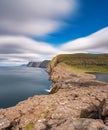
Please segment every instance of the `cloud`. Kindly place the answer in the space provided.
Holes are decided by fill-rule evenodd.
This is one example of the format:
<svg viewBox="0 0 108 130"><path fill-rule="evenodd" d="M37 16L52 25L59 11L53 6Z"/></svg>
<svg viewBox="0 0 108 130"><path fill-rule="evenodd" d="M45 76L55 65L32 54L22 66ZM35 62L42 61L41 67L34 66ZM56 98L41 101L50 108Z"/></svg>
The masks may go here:
<svg viewBox="0 0 108 130"><path fill-rule="evenodd" d="M22 36L0 36L0 64L5 64L12 63L10 64L14 63L12 64L17 63L17 64L26 63L30 61L41 61L45 59L51 59L54 55L58 54L59 50L56 48L55 48L49 44L47 43L42 42L38 42L30 38L29 38Z"/></svg>
<svg viewBox="0 0 108 130"><path fill-rule="evenodd" d="M95 52L108 53L108 27L106 27L86 37L76 39L76 40L68 42L64 44L60 47L61 50L65 52L63 53L80 53L80 52L82 53Z"/></svg>
<svg viewBox="0 0 108 130"><path fill-rule="evenodd" d="M0 54L14 54L19 53L19 54L23 53L21 54L25 53L28 54L32 53L36 54L34 53L43 54L53 54L57 53L57 49L56 49L49 44L47 43L42 42L38 42L30 38L25 37L21 36L0 36Z"/></svg>
<svg viewBox="0 0 108 130"><path fill-rule="evenodd" d="M27 63L30 61L41 61L45 59L52 59L55 55L63 53L86 53L93 52L91 53L97 52L104 53L108 53L108 27L106 27L88 36L81 38L65 43L61 46L57 48L48 43L43 42L39 42L34 40L33 39L22 36L0 36L0 63L1 65L8 64L18 64Z"/></svg>
<svg viewBox="0 0 108 130"><path fill-rule="evenodd" d="M56 31L60 28L66 24L62 22L65 20L69 17L70 13L72 18L74 15L78 7L78 0L7 0L0 0L0 34L5 35L27 35L32 36L30 35L39 36L44 36L51 33Z"/></svg>
<svg viewBox="0 0 108 130"><path fill-rule="evenodd" d="M45 59L40 55L38 54L7 54L9 55L5 54L0 54L0 57L3 57L1 58L0 59L0 66L9 65L17 65L26 64L30 61L41 61Z"/></svg>
<svg viewBox="0 0 108 130"><path fill-rule="evenodd" d="M50 60L54 55L53 56L49 55L44 56L40 54L35 54L37 53L33 54L7 54L9 55L5 54L0 54L0 57L3 57L1 58L0 59L0 66L9 65L16 65L27 64L28 62L35 61L44 61L42 60L49 59ZM52 57L49 57L50 56Z"/></svg>
<svg viewBox="0 0 108 130"><path fill-rule="evenodd" d="M36 61L46 59L50 59L55 55L59 53L60 51L59 49L55 48L48 43L40 42L36 41L31 38L28 38L28 36L34 36L38 37L45 36L51 33L55 32L66 25L65 21L70 17L68 16L74 17L75 13L77 12L78 6L78 0L8 0L10 1L5 0L1 0L0 3L0 64L6 64L10 63L13 64L26 63L31 60Z"/></svg>

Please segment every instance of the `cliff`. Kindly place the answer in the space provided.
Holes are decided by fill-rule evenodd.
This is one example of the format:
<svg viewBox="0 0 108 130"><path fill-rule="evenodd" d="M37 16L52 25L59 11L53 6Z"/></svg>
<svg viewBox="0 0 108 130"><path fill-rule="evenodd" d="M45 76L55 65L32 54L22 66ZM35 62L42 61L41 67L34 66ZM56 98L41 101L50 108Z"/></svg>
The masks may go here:
<svg viewBox="0 0 108 130"><path fill-rule="evenodd" d="M54 83L52 86L51 94L49 95L36 96L32 97L25 101L20 102L20 103L13 107L5 109L1 109L0 112L0 128L2 129L17 130L100 130L100 129L104 130L108 130L108 84L106 83L94 80L96 76L89 74L85 73L85 71L74 70L74 69L63 62L60 62L58 56L53 59L49 65L48 64L47 70L50 74L50 79L54 81Z"/></svg>
<svg viewBox="0 0 108 130"><path fill-rule="evenodd" d="M39 66L41 62L29 62L27 65L27 67L39 67Z"/></svg>
<svg viewBox="0 0 108 130"><path fill-rule="evenodd" d="M54 67L59 64L65 65L66 69L67 67L78 72L97 72L108 73L108 54L85 54L79 53L77 54L62 54L57 56L53 58L48 68L47 69L48 72L51 72Z"/></svg>
<svg viewBox="0 0 108 130"><path fill-rule="evenodd" d="M47 68L47 67L50 62L50 60L45 60L41 62L39 66L39 67L43 68Z"/></svg>
<svg viewBox="0 0 108 130"><path fill-rule="evenodd" d="M49 60L45 60L41 62L30 62L26 65L29 67L34 67L47 68L48 65L50 61Z"/></svg>

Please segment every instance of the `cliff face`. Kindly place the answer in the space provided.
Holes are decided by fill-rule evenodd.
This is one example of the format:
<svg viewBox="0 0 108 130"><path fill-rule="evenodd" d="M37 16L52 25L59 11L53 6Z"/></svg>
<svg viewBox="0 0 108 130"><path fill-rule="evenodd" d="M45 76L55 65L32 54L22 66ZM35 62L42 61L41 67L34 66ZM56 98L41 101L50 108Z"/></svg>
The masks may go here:
<svg viewBox="0 0 108 130"><path fill-rule="evenodd" d="M48 60L44 60L44 61L40 63L39 67L43 68L47 68L48 65L50 61Z"/></svg>
<svg viewBox="0 0 108 130"><path fill-rule="evenodd" d="M104 130L108 130L108 94L108 84L94 80L95 76L93 75L87 74L83 72L76 71L69 67L57 61L56 56L49 65L47 69L47 70L50 74L50 79L54 81L54 83L52 86L51 94L49 95L37 96L32 97L25 101L21 102L15 106L7 109L1 109L0 112L0 129L4 128L4 129L8 128L10 130L43 130L100 130L100 129Z"/></svg>
<svg viewBox="0 0 108 130"><path fill-rule="evenodd" d="M48 65L50 61L49 60L45 60L41 62L30 62L26 65L29 67L34 67L47 68Z"/></svg>
<svg viewBox="0 0 108 130"><path fill-rule="evenodd" d="M27 67L39 67L39 66L41 62L29 62L27 65Z"/></svg>

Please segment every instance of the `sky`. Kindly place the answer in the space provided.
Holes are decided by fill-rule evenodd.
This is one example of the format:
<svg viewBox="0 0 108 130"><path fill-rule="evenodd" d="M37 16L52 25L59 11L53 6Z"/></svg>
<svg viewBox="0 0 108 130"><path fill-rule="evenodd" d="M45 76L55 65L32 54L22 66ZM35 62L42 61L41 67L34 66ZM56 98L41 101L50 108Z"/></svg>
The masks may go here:
<svg viewBox="0 0 108 130"><path fill-rule="evenodd" d="M4 0L0 0L0 65L18 65L27 63L30 61L40 61L46 59L52 59L56 55L60 54L77 53L108 53L108 0L43 0L8 0L10 1Z"/></svg>

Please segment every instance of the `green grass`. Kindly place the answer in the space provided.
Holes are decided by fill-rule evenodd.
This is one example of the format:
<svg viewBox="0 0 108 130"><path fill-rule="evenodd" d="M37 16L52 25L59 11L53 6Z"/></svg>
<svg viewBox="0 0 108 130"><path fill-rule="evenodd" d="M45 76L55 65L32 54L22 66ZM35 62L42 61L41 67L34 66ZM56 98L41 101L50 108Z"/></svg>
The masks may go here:
<svg viewBox="0 0 108 130"><path fill-rule="evenodd" d="M56 65L57 63L57 57L54 57L52 60L50 66L52 70Z"/></svg>
<svg viewBox="0 0 108 130"><path fill-rule="evenodd" d="M53 58L53 60L52 60L50 65L52 69L58 64L60 64L70 69L72 69L79 72L95 72L104 73L108 73L108 54L63 54L59 55Z"/></svg>
<svg viewBox="0 0 108 130"><path fill-rule="evenodd" d="M44 112L43 113L46 118L49 114L49 111L48 110Z"/></svg>
<svg viewBox="0 0 108 130"><path fill-rule="evenodd" d="M25 130L32 130L34 127L34 123L31 123L27 124L25 128L27 129Z"/></svg>
<svg viewBox="0 0 108 130"><path fill-rule="evenodd" d="M75 67L76 66L72 66L62 62L58 64L61 66L62 66L67 69L76 71L77 72L85 72L83 69Z"/></svg>
<svg viewBox="0 0 108 130"><path fill-rule="evenodd" d="M64 66L73 70L77 72L93 72L104 73L108 73L108 66L103 66L105 67L101 66L98 66L94 65L86 67L79 67L75 66L77 67L65 64L64 65L62 64Z"/></svg>

